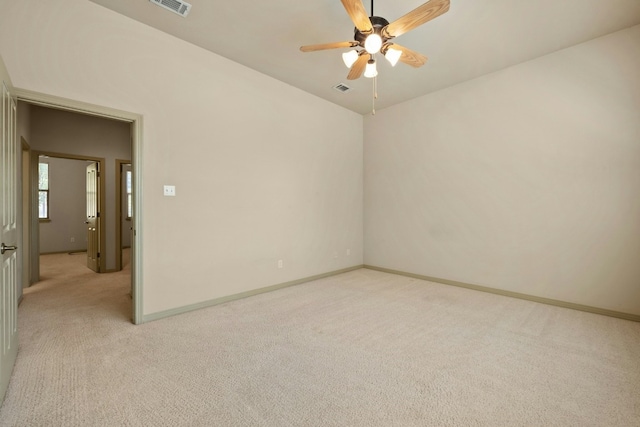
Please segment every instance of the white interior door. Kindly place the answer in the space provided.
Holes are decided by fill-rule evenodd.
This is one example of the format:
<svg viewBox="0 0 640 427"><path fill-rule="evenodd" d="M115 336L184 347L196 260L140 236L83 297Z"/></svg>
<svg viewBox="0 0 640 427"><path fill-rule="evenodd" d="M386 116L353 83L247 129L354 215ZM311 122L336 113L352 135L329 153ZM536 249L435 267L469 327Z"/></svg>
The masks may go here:
<svg viewBox="0 0 640 427"><path fill-rule="evenodd" d="M86 167L87 176L86 177L86 217L85 224L87 224L87 267L96 272L100 272L100 216L99 171L97 162L93 162Z"/></svg>
<svg viewBox="0 0 640 427"><path fill-rule="evenodd" d="M0 246L1 262L0 285L0 402L3 400L17 355L17 305L19 276L17 244L18 240L17 192L18 150L16 135L16 104L9 91L8 87L3 80L2 85L2 104L0 110L1 117L0 122L1 145L0 154L0 223Z"/></svg>

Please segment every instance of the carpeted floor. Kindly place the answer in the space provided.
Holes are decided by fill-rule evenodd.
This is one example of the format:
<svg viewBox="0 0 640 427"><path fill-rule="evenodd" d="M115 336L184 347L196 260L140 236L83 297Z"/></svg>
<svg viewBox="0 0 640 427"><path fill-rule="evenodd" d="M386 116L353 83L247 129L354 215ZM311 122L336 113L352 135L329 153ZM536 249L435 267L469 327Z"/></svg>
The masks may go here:
<svg viewBox="0 0 640 427"><path fill-rule="evenodd" d="M83 256L55 255L43 257L42 272L47 279L27 289L19 313L20 350L9 389L0 413L0 426L531 426L640 426L640 323L623 320L422 281L364 269L134 327L130 322L129 272L97 275L83 268Z"/></svg>

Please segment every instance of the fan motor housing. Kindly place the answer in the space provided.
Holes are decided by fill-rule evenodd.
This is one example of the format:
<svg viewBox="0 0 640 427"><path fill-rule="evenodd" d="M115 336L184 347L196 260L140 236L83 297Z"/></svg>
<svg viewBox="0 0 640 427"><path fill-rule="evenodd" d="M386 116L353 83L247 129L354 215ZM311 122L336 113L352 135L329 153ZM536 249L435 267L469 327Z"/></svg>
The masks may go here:
<svg viewBox="0 0 640 427"><path fill-rule="evenodd" d="M381 17L374 16L369 17L373 27L373 33L378 34L385 42L386 38L382 34L382 29L390 23L385 19ZM354 40L358 42L360 46L364 46L364 42L369 34L364 34L355 27L354 34Z"/></svg>

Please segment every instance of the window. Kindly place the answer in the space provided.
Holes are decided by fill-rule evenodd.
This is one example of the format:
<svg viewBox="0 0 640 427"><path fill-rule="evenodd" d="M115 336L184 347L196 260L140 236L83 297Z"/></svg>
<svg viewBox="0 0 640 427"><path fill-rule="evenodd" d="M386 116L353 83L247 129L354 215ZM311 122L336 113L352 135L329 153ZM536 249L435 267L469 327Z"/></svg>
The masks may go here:
<svg viewBox="0 0 640 427"><path fill-rule="evenodd" d="M132 173L129 169L125 174L126 197L127 208L127 212L126 219L129 220L131 219L133 210L132 203Z"/></svg>
<svg viewBox="0 0 640 427"><path fill-rule="evenodd" d="M39 206L38 213L39 211L39 219L49 219L49 174L48 163L39 163Z"/></svg>

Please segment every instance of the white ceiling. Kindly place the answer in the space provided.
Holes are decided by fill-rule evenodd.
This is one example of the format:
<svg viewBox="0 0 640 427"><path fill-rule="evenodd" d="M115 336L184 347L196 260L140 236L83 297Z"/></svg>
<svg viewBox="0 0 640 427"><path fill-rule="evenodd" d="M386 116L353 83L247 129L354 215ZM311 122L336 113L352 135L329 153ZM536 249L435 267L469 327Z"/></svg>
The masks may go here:
<svg viewBox="0 0 640 427"><path fill-rule="evenodd" d="M430 59L424 67L415 69L400 62L394 69L384 60L379 61L377 110L622 29L640 24L640 0L452 0L449 12L397 38L398 43L426 55ZM363 77L355 81L346 80L348 70L342 62L341 55L346 49L301 53L299 47L303 45L353 40L353 25L339 0L272 0L260 2L245 0L187 0L193 6L189 15L185 18L159 7L147 0L90 0L96 3L225 57L363 115L372 111L372 80ZM373 12L391 22L422 4L424 0L375 0ZM331 88L338 83L345 83L353 89L345 94ZM364 0L365 8L370 13L371 0Z"/></svg>

